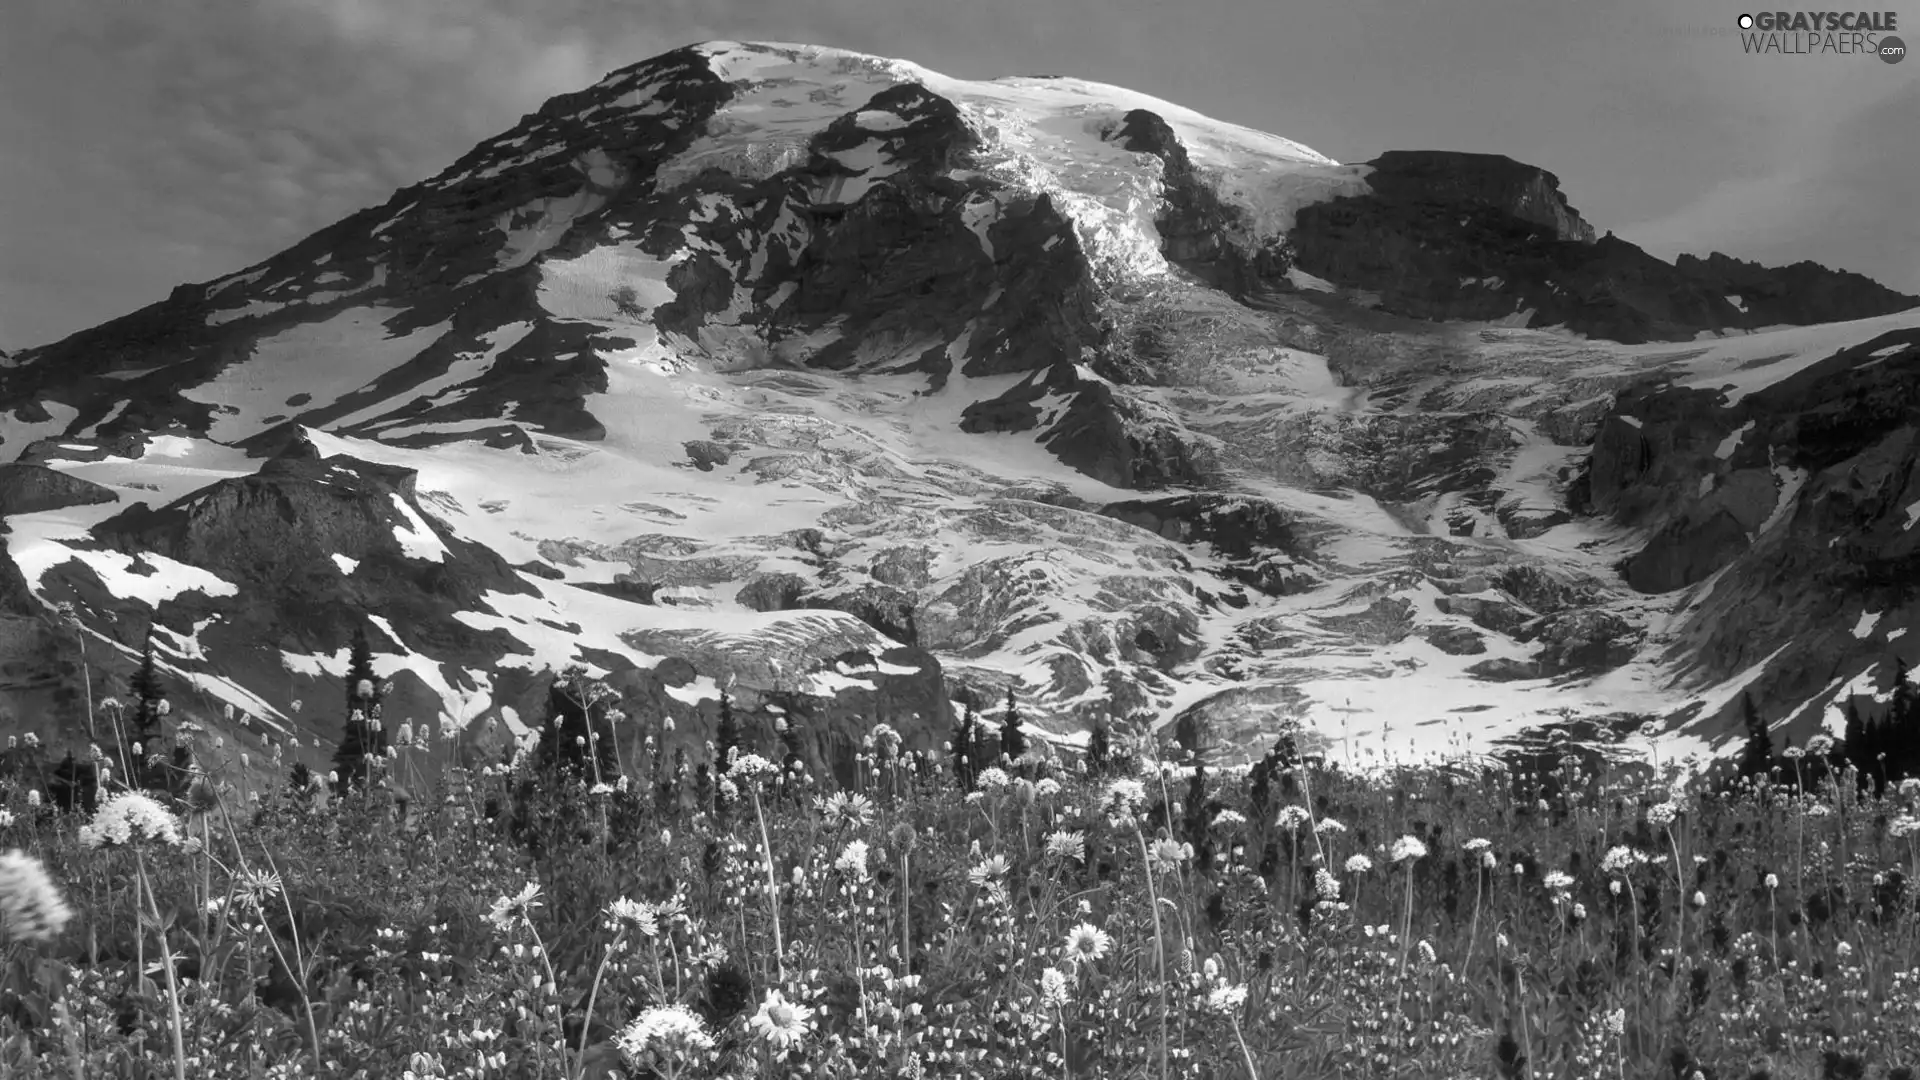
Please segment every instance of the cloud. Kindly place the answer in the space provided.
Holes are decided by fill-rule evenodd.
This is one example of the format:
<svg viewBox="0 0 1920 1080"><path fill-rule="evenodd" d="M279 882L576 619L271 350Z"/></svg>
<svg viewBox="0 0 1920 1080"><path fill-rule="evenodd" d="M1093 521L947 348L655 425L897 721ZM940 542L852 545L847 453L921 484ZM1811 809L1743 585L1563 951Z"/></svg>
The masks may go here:
<svg viewBox="0 0 1920 1080"><path fill-rule="evenodd" d="M1838 116L1804 115L1778 129L1778 150L1752 172L1723 180L1673 212L1617 230L1621 235L1660 255L1716 250L1773 264L1808 259L1868 274L1901 291L1920 294L1920 218L1913 213L1915 176L1920 176L1920 83L1892 83L1887 91Z"/></svg>

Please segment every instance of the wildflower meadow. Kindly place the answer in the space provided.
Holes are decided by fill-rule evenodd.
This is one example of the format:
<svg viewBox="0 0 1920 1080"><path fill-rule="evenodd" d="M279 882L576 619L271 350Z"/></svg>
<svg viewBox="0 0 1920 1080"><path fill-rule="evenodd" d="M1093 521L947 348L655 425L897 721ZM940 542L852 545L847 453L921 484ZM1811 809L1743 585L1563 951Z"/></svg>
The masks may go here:
<svg viewBox="0 0 1920 1080"><path fill-rule="evenodd" d="M622 715L606 689L574 671L555 681L565 703L507 757L472 770L451 766L455 730L384 730L376 686L349 681L354 754L322 763L313 747L261 745L277 779L263 791L234 748L177 718L133 752L95 751L91 787L53 783L36 739L8 749L0 791L0 1075L11 1078L734 1078L763 1077L1146 1078L1909 1078L1920 1063L1920 781L1870 782L1828 747L1796 748L1756 774L1657 770L1592 754L1547 755L1536 765L1456 762L1360 774L1279 741L1251 770L1197 768L1166 746L1104 732L1072 760L1040 739L968 718L947 745L915 752L884 722L860 746L850 784L830 782L776 745L805 719L788 715L764 730L731 718L704 769L651 751L661 721ZM601 739L625 723L643 752L602 754Z"/></svg>

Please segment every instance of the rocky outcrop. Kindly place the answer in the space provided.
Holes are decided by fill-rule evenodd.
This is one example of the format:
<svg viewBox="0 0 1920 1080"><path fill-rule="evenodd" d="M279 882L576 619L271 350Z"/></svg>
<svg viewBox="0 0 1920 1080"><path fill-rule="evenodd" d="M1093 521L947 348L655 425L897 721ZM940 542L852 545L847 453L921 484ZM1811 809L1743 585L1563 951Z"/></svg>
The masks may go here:
<svg viewBox="0 0 1920 1080"><path fill-rule="evenodd" d="M1499 156L1435 152L1390 152L1369 163L1367 195L1342 197L1300 209L1288 238L1299 268L1340 286L1375 294L1384 310L1430 320L1509 320L1532 326L1555 326L1615 341L1691 340L1699 333L1779 324L1836 321L1904 310L1920 302L1887 289L1849 289L1853 277L1818 268L1773 270L1708 260L1668 264L1609 234L1595 241L1592 228L1566 203L1552 174ZM1750 282L1756 301L1743 304L1736 283ZM1799 284L1809 286L1790 301L1778 299Z"/></svg>
<svg viewBox="0 0 1920 1080"><path fill-rule="evenodd" d="M1295 518L1265 499L1224 494L1198 494L1117 502L1101 507L1099 512L1182 544L1206 544L1227 561L1229 577L1270 597L1292 595L1307 591L1318 583L1307 562L1310 545L1297 529Z"/></svg>
<svg viewBox="0 0 1920 1080"><path fill-rule="evenodd" d="M1155 220L1163 257L1210 285L1237 296L1246 296L1283 279L1292 262L1283 239L1276 237L1257 238L1241 209L1222 200L1212 185L1196 171L1183 144L1165 119L1150 111L1136 108L1125 115L1118 129L1104 136L1127 150L1155 155L1162 163L1162 204Z"/></svg>
<svg viewBox="0 0 1920 1080"><path fill-rule="evenodd" d="M1441 151L1390 151L1369 162L1368 184L1385 200L1401 203L1423 202L1457 208L1487 210L1541 227L1555 240L1592 244L1596 231L1567 203L1555 174L1499 155Z"/></svg>
<svg viewBox="0 0 1920 1080"><path fill-rule="evenodd" d="M1828 703L1820 691L1894 655L1916 659L1901 617L1920 600L1920 465L1920 330L1885 333L1833 355L1729 405L1719 393L1652 385L1621 394L1592 451L1590 509L1647 530L1649 539L1621 568L1631 586L1644 592L1666 592L1715 578L1685 613L1669 649L1692 659L1692 673L1702 680L1724 679L1771 658L1750 689L1774 718L1790 715L1804 733ZM1605 655L1626 640L1616 627L1599 627L1613 646L1586 632L1574 635L1587 641L1562 657Z"/></svg>
<svg viewBox="0 0 1920 1080"><path fill-rule="evenodd" d="M208 572L237 589L238 604L216 604L198 593L186 593L160 607L164 618L170 607L222 612L218 633L253 636L256 643L275 642L290 652L331 651L375 612L398 626L431 628L438 641L456 655L496 657L519 649L509 638L471 629L451 616L456 612L483 608L489 593L533 594L532 588L492 550L442 530L415 500L413 472L338 456L323 458L308 443L265 463L257 473L218 482L157 510L140 503L94 527L93 536L103 545L125 552L152 552ZM300 612L290 623L283 612Z"/></svg>
<svg viewBox="0 0 1920 1080"><path fill-rule="evenodd" d="M1675 261L1678 272L1733 301L1757 325L1802 324L1866 318L1920 305L1920 297L1901 294L1859 274L1831 269L1810 260L1779 267L1768 267L1715 252L1703 259L1682 253Z"/></svg>
<svg viewBox="0 0 1920 1080"><path fill-rule="evenodd" d="M42 465L16 462L0 465L0 516L38 512L80 505L94 505L115 502L118 497L108 488Z"/></svg>

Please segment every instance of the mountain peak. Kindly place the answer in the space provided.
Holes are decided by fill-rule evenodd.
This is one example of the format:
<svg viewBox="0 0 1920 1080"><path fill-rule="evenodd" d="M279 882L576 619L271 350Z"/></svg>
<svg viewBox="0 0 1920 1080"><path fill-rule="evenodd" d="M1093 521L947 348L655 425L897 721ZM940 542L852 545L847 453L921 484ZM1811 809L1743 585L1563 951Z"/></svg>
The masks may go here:
<svg viewBox="0 0 1920 1080"><path fill-rule="evenodd" d="M0 451L33 463L12 477L2 595L22 613L67 602L96 637L124 645L149 620L169 631L171 675L284 725L299 722L273 701L340 677L343 635L366 628L408 708L463 724L479 713L523 730L544 667L586 663L699 741L729 678L739 708L807 709L837 737L886 716L931 746L960 696L1017 691L1037 723L1066 744L1108 715L1184 731L1205 719L1233 754L1256 749L1275 723L1357 705L1356 737L1411 723L1491 746L1570 718L1598 727L1668 715L1706 744L1730 679L1750 679L1817 723L1816 678L1857 670L1895 640L1847 632L1864 605L1890 630L1909 615L1873 568L1904 557L1910 336L1920 324L1901 298L1807 263L1776 271L1718 258L1664 263L1622 240L1597 239L1548 171L1495 155L1399 150L1358 165L1146 95L1066 76L959 80L908 62L804 44L711 42L665 53L554 99L433 176L250 267L0 365ZM1816 564L1788 626L1733 612L1658 629L1641 591L1713 588L1749 596ZM1798 626L1820 627L1803 664L1752 653L1800 643Z"/></svg>

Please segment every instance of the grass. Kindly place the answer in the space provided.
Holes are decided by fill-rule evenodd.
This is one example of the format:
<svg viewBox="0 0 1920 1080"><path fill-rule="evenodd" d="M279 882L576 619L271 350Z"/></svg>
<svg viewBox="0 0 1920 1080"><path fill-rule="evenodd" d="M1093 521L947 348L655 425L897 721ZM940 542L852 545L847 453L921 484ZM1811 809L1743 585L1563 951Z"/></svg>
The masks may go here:
<svg viewBox="0 0 1920 1080"><path fill-rule="evenodd" d="M336 799L288 788L249 798L220 751L199 747L207 779L175 806L182 843L88 846L79 832L87 817L28 803L27 769L11 774L0 841L38 859L75 913L56 933L35 933L0 880L0 1074L10 1077L868 1077L1153 1077L1910 1078L1920 1061L1920 920L1915 917L1916 787L1867 798L1845 783L1797 796L1787 787L1677 790L1570 764L1543 776L1436 766L1363 779L1319 762L1281 775L1257 806L1243 777L1191 779L1155 763L1093 780L1039 759L981 773L979 791L963 795L938 762L863 759L863 792L833 794L744 756L708 806L649 766L617 783L557 785L499 766L473 777L432 767L433 795L403 807L380 793Z"/></svg>

